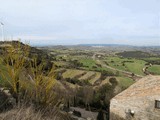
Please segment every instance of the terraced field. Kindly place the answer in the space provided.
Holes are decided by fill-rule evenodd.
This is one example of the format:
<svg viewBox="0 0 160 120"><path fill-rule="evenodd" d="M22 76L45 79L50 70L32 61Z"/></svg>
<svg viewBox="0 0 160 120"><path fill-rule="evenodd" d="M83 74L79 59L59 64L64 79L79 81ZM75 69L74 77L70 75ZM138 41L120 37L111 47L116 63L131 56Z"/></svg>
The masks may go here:
<svg viewBox="0 0 160 120"><path fill-rule="evenodd" d="M66 85L73 89L75 89L77 86L79 89L80 86L76 84L77 85L67 82L65 82Z"/></svg>
<svg viewBox="0 0 160 120"><path fill-rule="evenodd" d="M63 78L78 78L85 74L86 74L86 72L82 70L71 69L67 69L66 72L65 72L62 74Z"/></svg>
<svg viewBox="0 0 160 120"><path fill-rule="evenodd" d="M106 79L101 82L100 86L104 85L105 84L110 83L109 80L111 77L107 77Z"/></svg>
<svg viewBox="0 0 160 120"><path fill-rule="evenodd" d="M97 72L96 73L95 77L89 80L89 81L92 85L96 84L94 83L99 80L101 76L101 73Z"/></svg>
<svg viewBox="0 0 160 120"><path fill-rule="evenodd" d="M95 77L96 73L91 71L88 72L84 75L79 78L79 80L90 80L90 79Z"/></svg>
<svg viewBox="0 0 160 120"><path fill-rule="evenodd" d="M80 70L78 69L65 69L65 71L63 70L61 70L65 72L62 72L62 78L66 79L68 78L72 79L72 81L78 82L78 83L79 86L82 81L83 84L83 80L85 82L89 82L91 86L92 85L95 86L100 85L100 86L108 82L110 77L108 77L105 79L104 77L102 78L101 72L98 71L109 71L115 74L116 72L116 71L108 69L109 68L105 68L102 66L97 66L98 63L97 60L81 58L77 59L77 57L74 59L76 59L81 63L82 63L85 69ZM133 59L128 58L114 57L107 57L104 61L104 63L114 68L122 70L128 71L142 75L144 75L142 70L145 65L146 62L142 60ZM131 79L126 77L116 77L119 83L119 86L123 88L126 88L135 82ZM71 82L70 81L68 85L72 88L75 88L75 86L77 83L76 84ZM65 65L67 63L63 61L62 60L62 64L61 61L56 62L54 63L61 65ZM91 70L95 70L96 71L91 71ZM80 84L79 82L77 81L80 81ZM121 76L120 73L119 75ZM106 80L101 80L104 79ZM84 83L87 84L89 83ZM64 66L60 66L62 67Z"/></svg>
<svg viewBox="0 0 160 120"><path fill-rule="evenodd" d="M70 65L69 64L69 63L62 61L55 61L53 62L56 66L63 67Z"/></svg>
<svg viewBox="0 0 160 120"><path fill-rule="evenodd" d="M90 71L80 70L71 69L67 69L66 72L65 71L62 75L64 79L69 78L75 78L81 81L87 80L87 82L88 80L90 84L93 85L99 80L100 80L101 77L101 73L99 72Z"/></svg>

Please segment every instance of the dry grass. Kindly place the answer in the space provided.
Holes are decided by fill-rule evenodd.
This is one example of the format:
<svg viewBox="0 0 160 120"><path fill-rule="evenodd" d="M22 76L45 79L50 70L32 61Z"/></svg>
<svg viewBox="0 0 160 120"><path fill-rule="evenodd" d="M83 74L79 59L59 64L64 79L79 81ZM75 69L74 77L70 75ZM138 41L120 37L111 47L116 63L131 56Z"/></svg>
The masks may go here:
<svg viewBox="0 0 160 120"><path fill-rule="evenodd" d="M28 107L28 108L23 107L21 108L15 108L6 112L0 114L0 120L44 120L42 117L41 113L39 112L36 113L32 107Z"/></svg>
<svg viewBox="0 0 160 120"><path fill-rule="evenodd" d="M96 76L90 80L89 81L92 85L98 80L100 79L101 75L101 73L97 72L96 71Z"/></svg>
<svg viewBox="0 0 160 120"><path fill-rule="evenodd" d="M90 71L88 72L84 75L79 78L79 80L87 80L96 74L95 73L95 72Z"/></svg>
<svg viewBox="0 0 160 120"><path fill-rule="evenodd" d="M103 85L108 83L111 84L109 81L109 79L112 77L108 77L102 81L100 85L100 86L104 86Z"/></svg>
<svg viewBox="0 0 160 120"><path fill-rule="evenodd" d="M27 45L25 49L20 43L19 43L16 48L12 46L8 48L4 51L4 56L2 59L3 63L6 68L7 75L0 71L0 74L4 83L2 87L6 88L11 94L13 98L15 98L16 102L16 106L20 106L18 107L14 107L13 109L9 110L5 107L6 106L2 107L2 111L7 110L6 112L0 113L0 120L71 120L66 113L60 112L57 107L59 106L62 101L62 95L56 92L55 91L56 87L56 82L55 77L56 76L51 73L54 73L54 67L49 73L45 74L44 69L44 65L42 64L39 65L36 57L31 59L29 57L29 49ZM26 107L25 108L24 103L26 103L25 105L34 105L34 107L30 106L31 107ZM77 74L81 71L77 71L76 75ZM8 79L8 75L9 77L11 79ZM3 99L6 100L7 98ZM3 100L2 103L4 103Z"/></svg>
<svg viewBox="0 0 160 120"><path fill-rule="evenodd" d="M11 92L12 96L16 99L17 106L22 105L23 105L23 102L30 103L34 104L36 108L39 107L45 107L45 110L44 108L40 110L35 109L37 110L35 112L34 107L22 107L14 108L8 111L4 112L0 114L0 120L50 120L48 119L55 120L63 120L63 117L66 118L66 115L61 113L56 110L55 110L57 103L56 93L53 90L55 83L54 75L51 76L49 72L48 75L45 75L43 69L43 64L38 65L37 63L37 59L35 58L31 59L27 56L29 56L29 50L28 46L24 46L24 47L19 43L16 48L11 45L11 46L5 49L4 54L2 59L3 63L6 68L7 75L0 71L0 74L6 84L2 86L6 88ZM5 104L4 106L2 106L2 111L7 109ZM28 68L24 67L27 62ZM2 102L3 105L4 102L1 99ZM7 99L5 97L4 101ZM27 70L29 71L31 72L27 72ZM10 79L8 79L8 75ZM52 72L53 70L49 71ZM31 77L26 77L29 76Z"/></svg>
<svg viewBox="0 0 160 120"><path fill-rule="evenodd" d="M63 73L63 78L75 78L75 77L80 75L80 76L84 73L86 72L82 70L71 69L67 69L67 71Z"/></svg>
<svg viewBox="0 0 160 120"><path fill-rule="evenodd" d="M33 108L35 107L29 106L31 107L26 107L22 106L24 107L16 108L12 109L6 112L0 113L0 120L72 120L69 116L63 113L58 110L53 109L51 110L45 110L47 111L42 110L44 111L40 110L37 111Z"/></svg>

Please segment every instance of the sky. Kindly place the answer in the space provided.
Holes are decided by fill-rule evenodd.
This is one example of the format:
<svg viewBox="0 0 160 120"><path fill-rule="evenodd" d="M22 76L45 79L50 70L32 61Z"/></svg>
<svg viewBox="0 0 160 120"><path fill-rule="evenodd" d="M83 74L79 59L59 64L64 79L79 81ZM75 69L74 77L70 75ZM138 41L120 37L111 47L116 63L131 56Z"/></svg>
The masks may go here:
<svg viewBox="0 0 160 120"><path fill-rule="evenodd" d="M23 41L30 42L31 45L70 45L79 44L118 44L141 45L160 45L160 0L0 0L0 22L4 22L4 30L5 38L9 40L13 38L14 40L19 38ZM0 31L0 35L3 33Z"/></svg>

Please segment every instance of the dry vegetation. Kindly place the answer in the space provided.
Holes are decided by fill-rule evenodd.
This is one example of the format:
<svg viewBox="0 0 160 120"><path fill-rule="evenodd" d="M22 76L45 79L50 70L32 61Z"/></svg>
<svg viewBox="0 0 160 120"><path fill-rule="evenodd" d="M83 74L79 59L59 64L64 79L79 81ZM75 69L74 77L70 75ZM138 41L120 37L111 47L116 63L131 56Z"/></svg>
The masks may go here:
<svg viewBox="0 0 160 120"><path fill-rule="evenodd" d="M36 57L32 58L29 58L30 47L27 45L21 45L20 41L16 46L12 45L8 47L4 47L1 58L2 63L4 66L4 70L0 72L1 82L0 86L1 90L1 96L4 100L1 99L0 102L3 102L0 107L2 112L0 115L1 120L42 120L47 119L58 120L69 119L66 115L59 111L57 107L59 106L62 100L61 96L56 94L54 84L55 86L56 82L54 74L54 69L52 69L48 72L44 70L44 64L38 63L37 59ZM15 99L15 103L9 100L10 98ZM8 94L12 94L9 98ZM3 91L4 88L7 92ZM2 95L4 96L6 97L2 97ZM29 106L32 105L32 107Z"/></svg>
<svg viewBox="0 0 160 120"><path fill-rule="evenodd" d="M100 79L101 75L101 73L97 72L96 73L95 77L89 80L89 81L92 85L97 81Z"/></svg>
<svg viewBox="0 0 160 120"><path fill-rule="evenodd" d="M69 69L64 73L63 74L63 78L74 78L78 76L80 76L85 73L85 72L81 70L77 70Z"/></svg>
<svg viewBox="0 0 160 120"><path fill-rule="evenodd" d="M0 114L0 120L72 120L68 115L59 111L55 109L50 110L44 109L46 110L34 110L36 109L32 106L28 107L22 106L18 108L14 108L8 111L4 112Z"/></svg>

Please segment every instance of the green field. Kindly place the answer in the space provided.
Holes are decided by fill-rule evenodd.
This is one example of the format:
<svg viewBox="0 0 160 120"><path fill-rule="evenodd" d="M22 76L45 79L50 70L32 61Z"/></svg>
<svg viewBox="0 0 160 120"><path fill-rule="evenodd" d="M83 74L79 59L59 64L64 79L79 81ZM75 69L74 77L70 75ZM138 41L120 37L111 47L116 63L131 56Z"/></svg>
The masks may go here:
<svg viewBox="0 0 160 120"><path fill-rule="evenodd" d="M146 62L145 61L132 58L127 58L113 57L107 57L105 60L106 63L110 66L114 68L126 71L132 72L136 74L143 75L144 75L143 70L142 72L144 65L145 67Z"/></svg>
<svg viewBox="0 0 160 120"><path fill-rule="evenodd" d="M96 61L90 58L85 59L87 58L82 58L84 59L80 59L79 62L83 64L83 66L88 68L91 69L94 67L96 67Z"/></svg>
<svg viewBox="0 0 160 120"><path fill-rule="evenodd" d="M119 84L122 88L126 88L133 84L135 81L133 79L126 77L116 77L117 81L118 79Z"/></svg>
<svg viewBox="0 0 160 120"><path fill-rule="evenodd" d="M146 75L143 73L143 69L145 66L146 62L145 62L141 60L134 60L134 62L132 63L126 63L126 66L129 71L134 73L137 74L142 75Z"/></svg>
<svg viewBox="0 0 160 120"><path fill-rule="evenodd" d="M157 75L160 75L160 65L154 65L148 68L149 73L150 72Z"/></svg>
<svg viewBox="0 0 160 120"><path fill-rule="evenodd" d="M133 79L126 77L113 77L116 78L118 82L118 86L121 88L126 89L127 88L135 82ZM103 85L107 83L109 83L109 79L112 77L107 77L106 79L102 81L101 85Z"/></svg>

